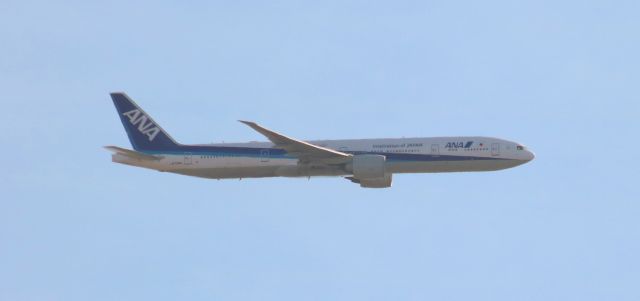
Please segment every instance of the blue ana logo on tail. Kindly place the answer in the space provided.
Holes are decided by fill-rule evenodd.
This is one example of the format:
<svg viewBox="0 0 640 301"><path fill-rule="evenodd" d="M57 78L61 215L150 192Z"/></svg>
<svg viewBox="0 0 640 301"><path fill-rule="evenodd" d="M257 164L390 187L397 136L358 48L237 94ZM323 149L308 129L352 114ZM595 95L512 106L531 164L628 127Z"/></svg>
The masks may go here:
<svg viewBox="0 0 640 301"><path fill-rule="evenodd" d="M148 136L149 141L153 141L160 132L160 130L146 115L141 113L139 109L135 109L130 111L122 114L127 117L128 117L130 122L133 126L137 125L137 129L144 135Z"/></svg>

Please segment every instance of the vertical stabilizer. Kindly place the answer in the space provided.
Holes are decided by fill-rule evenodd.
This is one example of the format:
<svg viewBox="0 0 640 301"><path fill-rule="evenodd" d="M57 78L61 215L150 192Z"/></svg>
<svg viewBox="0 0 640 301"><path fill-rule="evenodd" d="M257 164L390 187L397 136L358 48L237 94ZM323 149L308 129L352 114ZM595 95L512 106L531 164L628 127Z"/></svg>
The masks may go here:
<svg viewBox="0 0 640 301"><path fill-rule="evenodd" d="M179 144L174 140L145 112L132 100L125 94L125 93L118 92L110 94L133 148L138 151L159 151L176 150Z"/></svg>

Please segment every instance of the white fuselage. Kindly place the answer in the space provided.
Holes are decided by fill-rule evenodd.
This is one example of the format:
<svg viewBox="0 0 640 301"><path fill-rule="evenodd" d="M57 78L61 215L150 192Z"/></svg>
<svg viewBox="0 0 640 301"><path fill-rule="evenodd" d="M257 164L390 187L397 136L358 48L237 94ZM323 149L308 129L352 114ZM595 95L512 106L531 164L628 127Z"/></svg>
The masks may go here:
<svg viewBox="0 0 640 301"><path fill-rule="evenodd" d="M386 156L385 170L389 173L423 173L479 171L492 171L515 167L534 159L534 154L521 145L507 140L485 137L438 137L433 138L368 139L354 140L334 140L308 141L312 144L350 154L377 154ZM182 145L178 151L166 151L144 152L162 158L154 161L139 160L118 154L113 155L114 162L148 168L160 171L213 179L275 177L344 176L351 175L341 166L300 164L298 159L287 154L284 150L275 148L274 144L266 142L251 142L249 143L237 143L198 145Z"/></svg>

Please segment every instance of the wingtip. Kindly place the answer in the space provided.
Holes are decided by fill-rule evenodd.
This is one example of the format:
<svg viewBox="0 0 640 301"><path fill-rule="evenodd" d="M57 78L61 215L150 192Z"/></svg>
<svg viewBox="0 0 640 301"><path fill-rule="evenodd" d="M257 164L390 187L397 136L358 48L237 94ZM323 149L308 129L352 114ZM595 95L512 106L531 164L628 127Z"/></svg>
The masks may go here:
<svg viewBox="0 0 640 301"><path fill-rule="evenodd" d="M256 123L251 121L241 120L237 120L240 122L247 125L255 125Z"/></svg>

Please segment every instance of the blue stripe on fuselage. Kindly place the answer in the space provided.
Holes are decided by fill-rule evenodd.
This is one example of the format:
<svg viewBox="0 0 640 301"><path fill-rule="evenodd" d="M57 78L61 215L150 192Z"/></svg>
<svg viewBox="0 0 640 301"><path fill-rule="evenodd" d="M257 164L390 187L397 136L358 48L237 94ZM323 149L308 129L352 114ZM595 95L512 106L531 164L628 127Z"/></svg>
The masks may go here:
<svg viewBox="0 0 640 301"><path fill-rule="evenodd" d="M179 145L175 149L159 151L144 151L144 153L155 155L182 155L189 154L195 156L211 156L234 157L261 158L280 159L298 159L290 155L283 149L269 148L234 147L218 146L183 145ZM386 156L387 161L394 162L407 162L446 161L490 160L506 160L503 158L468 156L437 155L423 154L388 153L374 152L368 152L360 151L348 152L344 151L354 155L369 154L382 155Z"/></svg>

